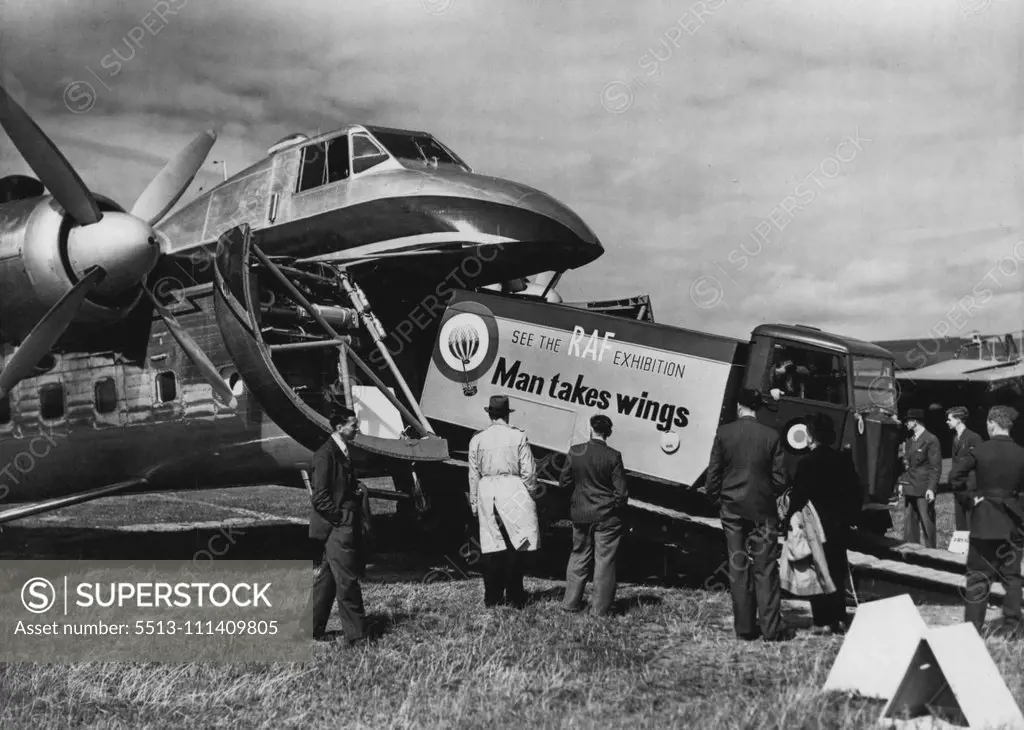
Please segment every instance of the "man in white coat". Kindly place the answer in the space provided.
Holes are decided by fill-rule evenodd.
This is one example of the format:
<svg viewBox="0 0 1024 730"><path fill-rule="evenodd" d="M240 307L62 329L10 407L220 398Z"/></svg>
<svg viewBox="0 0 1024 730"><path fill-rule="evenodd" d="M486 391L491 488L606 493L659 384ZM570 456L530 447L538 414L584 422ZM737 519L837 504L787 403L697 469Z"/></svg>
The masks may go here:
<svg viewBox="0 0 1024 730"><path fill-rule="evenodd" d="M521 608L526 601L520 552L537 550L539 545L539 529L534 498L537 493L535 463L526 435L521 429L509 425L510 405L506 396L491 396L486 412L490 415L491 425L471 438L468 455L471 510L479 522L480 549L484 556L485 606L490 607L505 603Z"/></svg>

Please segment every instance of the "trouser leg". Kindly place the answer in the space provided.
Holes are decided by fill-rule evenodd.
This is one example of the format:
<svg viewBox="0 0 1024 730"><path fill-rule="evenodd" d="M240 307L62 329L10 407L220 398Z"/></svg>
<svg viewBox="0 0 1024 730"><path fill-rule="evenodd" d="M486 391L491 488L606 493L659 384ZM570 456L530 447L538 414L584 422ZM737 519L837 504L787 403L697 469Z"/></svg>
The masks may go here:
<svg viewBox="0 0 1024 730"><path fill-rule="evenodd" d="M485 606L495 606L503 601L505 589L505 570L506 566L505 551L499 551L484 555L485 564L483 573L485 594L484 600Z"/></svg>
<svg viewBox="0 0 1024 730"><path fill-rule="evenodd" d="M837 590L833 593L811 597L813 625L818 626L833 626L847 621L846 598L846 583L848 571L848 563L845 537L841 534L826 534L824 550L828 571Z"/></svg>
<svg viewBox="0 0 1024 730"><path fill-rule="evenodd" d="M613 605L616 588L616 556L623 530L622 521L617 517L610 517L595 526L593 542L595 559L594 566L594 600L592 610L595 615L606 615Z"/></svg>
<svg viewBox="0 0 1024 730"><path fill-rule="evenodd" d="M958 531L965 531L969 530L969 508L970 498L962 494L954 494L955 529Z"/></svg>
<svg viewBox="0 0 1024 730"><path fill-rule="evenodd" d="M734 627L737 635L753 635L757 629L756 605L750 561L747 552L747 539L753 526L751 522L740 517L723 513L721 517L722 528L726 539L727 557L734 616Z"/></svg>
<svg viewBox="0 0 1024 730"><path fill-rule="evenodd" d="M1006 541L1001 543L996 552L1001 580L1005 590L1005 595L1002 606L1003 617L1009 622L1021 622L1022 583L1021 568L1023 546Z"/></svg>
<svg viewBox="0 0 1024 730"><path fill-rule="evenodd" d="M993 541L971 538L969 544L966 565L965 589L964 593L965 605L965 622L973 623L980 634L983 629L992 579L998 574L996 562L995 548L989 543Z"/></svg>
<svg viewBox="0 0 1024 730"><path fill-rule="evenodd" d="M514 547L506 529L500 517L496 514L496 519L501 537L506 548L501 555L503 560L502 581L497 590L504 592L504 599L514 605L522 605L525 601L525 593L523 583L523 575L522 556Z"/></svg>
<svg viewBox="0 0 1024 730"><path fill-rule="evenodd" d="M935 501L930 502L923 497L918 500L918 507L920 514L921 525L924 536L923 543L925 547L931 548L935 548L937 543Z"/></svg>
<svg viewBox="0 0 1024 730"><path fill-rule="evenodd" d="M920 519L918 514L917 501L922 498L907 496L904 499L903 519L903 541L909 543L915 543L919 542L920 536Z"/></svg>
<svg viewBox="0 0 1024 730"><path fill-rule="evenodd" d="M307 611L311 614L313 637L324 633L336 595L336 584L331 566L326 556L326 541L315 541L319 553Z"/></svg>
<svg viewBox="0 0 1024 730"><path fill-rule="evenodd" d="M361 587L358 579L362 571L363 561L358 549L358 543L355 533L359 526L334 527L327 542L327 557L336 586L339 615L346 638L351 642L366 638L366 620Z"/></svg>
<svg viewBox="0 0 1024 730"><path fill-rule="evenodd" d="M562 604L566 609L575 610L580 608L585 587L593 562L594 557L593 524L573 523L573 544L566 571L566 589Z"/></svg>
<svg viewBox="0 0 1024 730"><path fill-rule="evenodd" d="M509 548L504 552L505 560L504 587L506 600L511 604L518 607L524 606L526 599L524 585L523 555L515 549Z"/></svg>
<svg viewBox="0 0 1024 730"><path fill-rule="evenodd" d="M778 636L783 627L781 612L781 589L778 564L780 550L778 542L779 531L777 520L771 520L760 524L753 530L749 539L759 620L762 634L765 639L773 639Z"/></svg>

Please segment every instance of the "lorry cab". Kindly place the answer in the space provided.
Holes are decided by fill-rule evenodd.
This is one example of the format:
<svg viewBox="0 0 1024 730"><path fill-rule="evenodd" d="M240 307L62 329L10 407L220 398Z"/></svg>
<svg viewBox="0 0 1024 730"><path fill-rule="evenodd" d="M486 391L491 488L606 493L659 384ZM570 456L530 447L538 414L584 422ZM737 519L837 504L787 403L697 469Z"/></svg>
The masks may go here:
<svg viewBox="0 0 1024 730"><path fill-rule="evenodd" d="M812 413L824 413L833 421L837 440L829 446L851 453L868 503L885 504L891 495L896 480L898 447L903 429L896 418L898 397L892 353L874 344L825 332L805 325L771 325L758 326L753 332L743 384L764 393L767 405L758 411L758 420L778 430L786 453L787 474L791 478L798 464L809 451L805 422Z"/></svg>

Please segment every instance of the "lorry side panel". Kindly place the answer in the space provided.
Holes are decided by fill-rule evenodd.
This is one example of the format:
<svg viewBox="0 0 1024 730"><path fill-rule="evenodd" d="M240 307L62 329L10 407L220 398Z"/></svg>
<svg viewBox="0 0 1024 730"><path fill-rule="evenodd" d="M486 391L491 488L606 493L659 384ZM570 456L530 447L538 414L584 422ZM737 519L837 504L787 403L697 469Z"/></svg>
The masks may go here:
<svg viewBox="0 0 1024 730"><path fill-rule="evenodd" d="M589 417L602 412L614 422L610 444L621 451L627 471L682 485L693 485L706 469L714 435L740 376L748 343L664 325L629 320L570 307L509 297L459 291L443 316L420 403L428 419L474 430L482 429L489 422L483 409L492 395L507 395L514 410L510 422L523 428L535 446L564 453L571 444L587 440Z"/></svg>

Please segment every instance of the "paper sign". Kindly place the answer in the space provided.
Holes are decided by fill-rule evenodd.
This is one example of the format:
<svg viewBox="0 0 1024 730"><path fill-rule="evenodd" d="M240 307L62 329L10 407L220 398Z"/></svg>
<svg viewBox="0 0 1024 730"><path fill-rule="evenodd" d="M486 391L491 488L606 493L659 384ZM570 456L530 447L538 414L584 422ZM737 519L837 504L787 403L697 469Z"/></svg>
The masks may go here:
<svg viewBox="0 0 1024 730"><path fill-rule="evenodd" d="M957 554L966 554L969 546L969 531L955 531L952 536L948 547L948 551Z"/></svg>

